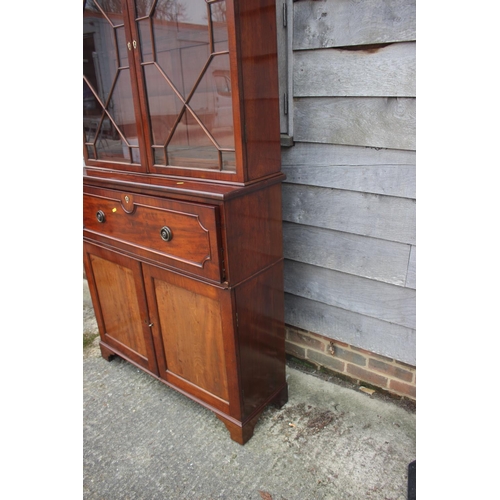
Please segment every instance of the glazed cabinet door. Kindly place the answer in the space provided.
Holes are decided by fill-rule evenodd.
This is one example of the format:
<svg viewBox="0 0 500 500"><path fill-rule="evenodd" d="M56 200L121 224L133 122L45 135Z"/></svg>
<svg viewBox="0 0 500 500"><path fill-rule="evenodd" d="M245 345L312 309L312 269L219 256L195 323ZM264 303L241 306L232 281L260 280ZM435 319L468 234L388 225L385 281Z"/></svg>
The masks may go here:
<svg viewBox="0 0 500 500"><path fill-rule="evenodd" d="M87 278L101 337L101 349L104 355L107 348L131 361L145 369L157 375L158 371L154 351L146 300L144 292L141 264L136 260L106 249L84 242L84 261Z"/></svg>
<svg viewBox="0 0 500 500"><path fill-rule="evenodd" d="M233 318L230 291L191 279L172 272L144 264L143 269L148 304L153 325L152 327L160 377L182 391L228 414L239 417L239 400L237 384Z"/></svg>
<svg viewBox="0 0 500 500"><path fill-rule="evenodd" d="M203 172L220 172L232 174L236 173L236 158L233 101L233 87L231 74L227 8L232 9L231 1L228 6L225 0L168 0L148 1L128 0L132 18L131 27L137 34L138 46L136 64L140 68L138 82L145 100L144 106L149 118L151 149L153 165L151 171L159 173L205 176Z"/></svg>
<svg viewBox="0 0 500 500"><path fill-rule="evenodd" d="M139 100L134 52L137 46L137 41L131 31L126 0L86 0L84 4L83 21L83 94L84 156L87 165L92 166L139 172L147 172L147 162L141 106Z"/></svg>

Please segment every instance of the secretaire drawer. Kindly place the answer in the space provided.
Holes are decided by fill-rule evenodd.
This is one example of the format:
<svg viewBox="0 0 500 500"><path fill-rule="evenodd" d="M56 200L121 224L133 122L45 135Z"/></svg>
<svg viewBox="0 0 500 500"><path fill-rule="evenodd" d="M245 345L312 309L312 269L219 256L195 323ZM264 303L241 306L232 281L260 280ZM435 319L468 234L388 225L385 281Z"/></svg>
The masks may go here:
<svg viewBox="0 0 500 500"><path fill-rule="evenodd" d="M83 208L84 222L84 236L99 240L110 241L114 245L143 257L150 259L217 281L221 281L221 270L219 254L218 207L214 206L146 196L86 186L84 190Z"/></svg>

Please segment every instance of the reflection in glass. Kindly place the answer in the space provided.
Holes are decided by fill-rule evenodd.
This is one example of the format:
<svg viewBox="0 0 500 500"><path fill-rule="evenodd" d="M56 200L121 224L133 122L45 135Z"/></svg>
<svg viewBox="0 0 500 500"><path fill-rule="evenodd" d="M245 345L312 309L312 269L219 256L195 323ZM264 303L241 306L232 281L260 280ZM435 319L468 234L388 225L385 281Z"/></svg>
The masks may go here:
<svg viewBox="0 0 500 500"><path fill-rule="evenodd" d="M208 67L189 101L189 106L200 119L211 135L216 141L221 148L234 148L234 139L232 109L231 82L229 68L229 56L225 54L213 56Z"/></svg>
<svg viewBox="0 0 500 500"><path fill-rule="evenodd" d="M127 53L126 48L123 14L121 10L121 2L100 0L86 1L84 10L83 27L83 70L84 76L83 99L84 133L87 151L93 151L89 158L115 161L124 163L139 162L138 151L129 149L131 145L137 144L137 134Z"/></svg>
<svg viewBox="0 0 500 500"><path fill-rule="evenodd" d="M155 164L162 165L235 171L234 164L234 131L225 0L158 0L151 13L148 8L138 5L136 11L141 43L141 57L150 116Z"/></svg>
<svg viewBox="0 0 500 500"><path fill-rule="evenodd" d="M168 142L167 151L167 156L168 164L193 168L204 168L219 169L219 152L217 148L189 110L185 110L175 129L174 133Z"/></svg>
<svg viewBox="0 0 500 500"><path fill-rule="evenodd" d="M155 65L148 65L144 67L144 71L150 116L150 120L153 139L153 144L164 144L171 132L183 107L182 101L177 96L163 75L159 67Z"/></svg>

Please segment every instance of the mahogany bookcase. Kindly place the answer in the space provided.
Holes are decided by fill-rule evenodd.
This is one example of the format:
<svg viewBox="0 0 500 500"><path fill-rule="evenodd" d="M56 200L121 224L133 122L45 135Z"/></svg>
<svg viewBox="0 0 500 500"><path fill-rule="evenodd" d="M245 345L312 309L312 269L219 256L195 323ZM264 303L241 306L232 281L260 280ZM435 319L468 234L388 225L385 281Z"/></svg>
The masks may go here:
<svg viewBox="0 0 500 500"><path fill-rule="evenodd" d="M119 356L216 413L228 429L233 440L243 444L250 438L259 415L270 402L281 407L288 400L285 373L283 272L280 149L275 0L92 0L84 3L83 20L84 82L84 119L83 234L84 264L100 333L100 349L105 360Z"/></svg>

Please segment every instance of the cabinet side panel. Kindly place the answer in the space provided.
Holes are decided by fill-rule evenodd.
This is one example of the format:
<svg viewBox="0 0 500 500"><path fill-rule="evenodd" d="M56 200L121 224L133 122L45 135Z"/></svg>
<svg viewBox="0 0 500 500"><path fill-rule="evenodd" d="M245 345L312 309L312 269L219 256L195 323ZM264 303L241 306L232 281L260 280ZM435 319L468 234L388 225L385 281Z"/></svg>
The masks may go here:
<svg viewBox="0 0 500 500"><path fill-rule="evenodd" d="M240 360L240 370L243 393L243 418L247 417L253 412L266 405L272 397L286 385L285 365L283 263L280 262L272 267L236 288L235 293L238 313L238 341Z"/></svg>
<svg viewBox="0 0 500 500"><path fill-rule="evenodd" d="M238 38L242 92L244 111L244 138L246 146L246 161L247 179L251 180L280 171L280 141L279 96L276 21L276 11L275 0L246 0L241 2L235 2L236 20L236 31Z"/></svg>
<svg viewBox="0 0 500 500"><path fill-rule="evenodd" d="M282 223L281 182L267 188L233 200L225 206L226 228L226 273L230 284L234 285L282 259L283 255L282 236Z"/></svg>

